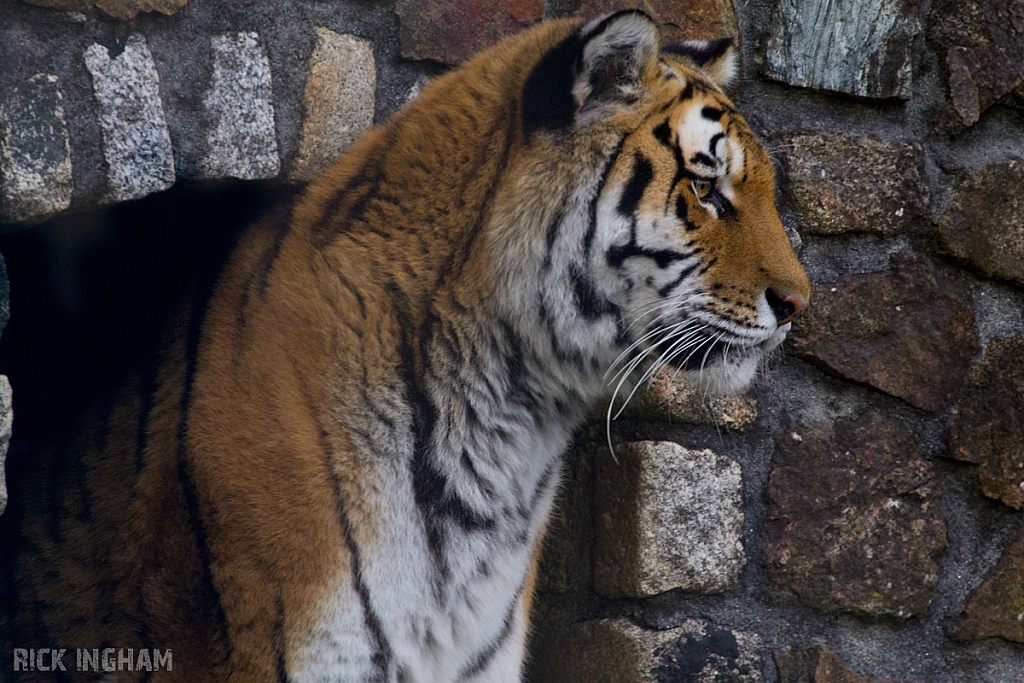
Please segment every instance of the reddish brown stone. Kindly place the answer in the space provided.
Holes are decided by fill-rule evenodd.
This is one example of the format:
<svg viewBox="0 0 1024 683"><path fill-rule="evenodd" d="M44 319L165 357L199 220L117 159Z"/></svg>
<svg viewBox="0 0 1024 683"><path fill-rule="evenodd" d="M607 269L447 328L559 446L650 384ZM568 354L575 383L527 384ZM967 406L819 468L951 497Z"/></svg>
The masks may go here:
<svg viewBox="0 0 1024 683"><path fill-rule="evenodd" d="M999 637L1024 644L1024 528L1004 551L994 568L988 572L981 585L968 596L965 611L965 618L953 635L961 639L977 639L989 637Z"/></svg>
<svg viewBox="0 0 1024 683"><path fill-rule="evenodd" d="M985 357L965 383L960 404L949 433L949 441L953 457L982 465L979 476L984 494L1017 509L1024 507L1024 333L1009 340L990 342Z"/></svg>
<svg viewBox="0 0 1024 683"><path fill-rule="evenodd" d="M187 0L21 0L28 4L65 11L85 11L98 10L107 15L116 19L129 20L134 18L141 13L154 11L166 15L173 15L187 4Z"/></svg>
<svg viewBox="0 0 1024 683"><path fill-rule="evenodd" d="M854 138L843 135L819 133L793 136L782 141L785 150L787 177L784 185L787 202L799 217L802 233L809 234L871 233L887 236L905 231L909 223L926 215L928 190L924 177L924 152L919 143L894 143L865 138Z"/></svg>
<svg viewBox="0 0 1024 683"><path fill-rule="evenodd" d="M789 352L821 364L843 377L868 384L924 410L939 410L960 386L979 350L974 328L973 303L966 287L944 277L922 259L908 252L898 252L892 259L893 271L863 275L844 275L830 285L814 285L812 293L813 306L796 323L787 343Z"/></svg>
<svg viewBox="0 0 1024 683"><path fill-rule="evenodd" d="M939 571L937 560L947 542L932 465L918 455L918 440L897 417L873 410L856 420L839 420L832 424L800 424L786 417L783 432L778 438L769 484L768 541L766 552L770 571L777 582L795 593L805 603L827 613L854 612L870 616L907 618L925 613L936 589Z"/></svg>
<svg viewBox="0 0 1024 683"><path fill-rule="evenodd" d="M714 681L733 683L756 683L762 681L761 640L756 634L730 630L711 623L688 619L676 627L663 630L646 630L623 618L579 622L536 643L534 673L529 679L538 683L654 683Z"/></svg>
<svg viewBox="0 0 1024 683"><path fill-rule="evenodd" d="M1024 0L939 0L931 5L929 37L935 46L946 69L950 103L962 126L972 126L987 108L1024 86Z"/></svg>
<svg viewBox="0 0 1024 683"><path fill-rule="evenodd" d="M988 275L1024 284L1024 161L1011 160L990 165L959 178L954 185L952 203L938 223L945 248L956 257L966 260Z"/></svg>
<svg viewBox="0 0 1024 683"><path fill-rule="evenodd" d="M803 650L790 648L772 653L779 672L780 683L886 683L876 679L860 676L853 672L844 665L836 654L824 647L818 646Z"/></svg>
<svg viewBox="0 0 1024 683"><path fill-rule="evenodd" d="M456 64L466 60L477 52L496 43L504 37L515 33L543 18L544 0L509 0L501 2L494 0L403 0L395 6L400 22L399 39L402 56L411 59L429 59L448 64Z"/></svg>
<svg viewBox="0 0 1024 683"><path fill-rule="evenodd" d="M687 39L709 39L728 36L739 37L739 30L735 11L732 0L632 0L581 0L579 4L579 15L586 17L595 17L602 14L623 9L640 9L655 19L661 25L663 41L669 42Z"/></svg>

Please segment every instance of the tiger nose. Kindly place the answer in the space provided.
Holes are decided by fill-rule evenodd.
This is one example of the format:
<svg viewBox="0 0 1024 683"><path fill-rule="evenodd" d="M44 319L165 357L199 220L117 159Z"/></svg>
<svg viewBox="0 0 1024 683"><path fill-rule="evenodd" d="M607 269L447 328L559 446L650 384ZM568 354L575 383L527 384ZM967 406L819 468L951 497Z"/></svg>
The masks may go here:
<svg viewBox="0 0 1024 683"><path fill-rule="evenodd" d="M807 308L807 303L803 297L796 293L788 293L790 294L779 293L769 287L765 293L766 298L770 307L777 319L777 324L780 326L791 322L802 313Z"/></svg>

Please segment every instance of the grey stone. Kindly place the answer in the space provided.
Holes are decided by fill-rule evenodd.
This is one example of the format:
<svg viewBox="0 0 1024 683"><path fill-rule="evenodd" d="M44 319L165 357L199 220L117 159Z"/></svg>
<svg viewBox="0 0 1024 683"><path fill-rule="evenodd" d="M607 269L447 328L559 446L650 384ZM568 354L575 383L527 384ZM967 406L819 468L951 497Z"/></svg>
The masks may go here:
<svg viewBox="0 0 1024 683"><path fill-rule="evenodd" d="M951 205L938 221L939 231L945 249L957 258L967 261L987 275L1024 285L1024 161L1012 159L988 165L961 175L953 185Z"/></svg>
<svg viewBox="0 0 1024 683"><path fill-rule="evenodd" d="M543 649L538 683L728 683L761 683L763 674L761 659L761 641L758 635L722 628L710 623L696 620L686 620L678 627L660 631L645 630L625 619L602 619L572 625L553 643L546 643Z"/></svg>
<svg viewBox="0 0 1024 683"><path fill-rule="evenodd" d="M304 113L296 163L292 173L296 179L310 180L316 177L347 149L361 132L372 125L375 104L376 68L372 46L369 42L350 35L340 35L319 26L316 30L318 42L309 61L303 101Z"/></svg>
<svg viewBox="0 0 1024 683"><path fill-rule="evenodd" d="M771 576L809 605L825 613L852 612L871 617L906 618L926 614L939 582L939 558L947 544L939 482L932 464L920 455L920 444L901 416L877 404L858 411L854 417L834 420L802 410L798 417L785 415L779 435L768 487L769 498L766 557Z"/></svg>
<svg viewBox="0 0 1024 683"><path fill-rule="evenodd" d="M57 76L49 74L38 74L8 91L0 100L0 222L16 222L42 219L70 207L73 186L68 129L66 125L62 96Z"/></svg>
<svg viewBox="0 0 1024 683"><path fill-rule="evenodd" d="M793 85L840 92L868 98L908 100L912 93L914 38L923 30L920 4L911 0L778 0L771 22L770 35L766 45L764 71L767 76Z"/></svg>
<svg viewBox="0 0 1024 683"><path fill-rule="evenodd" d="M668 422L707 425L733 430L742 430L753 424L757 417L757 401L749 396L722 396L707 398L704 393L685 381L674 369L665 369L654 374L648 383L639 388L622 411L622 416ZM615 407L616 412L620 407L620 400Z"/></svg>
<svg viewBox="0 0 1024 683"><path fill-rule="evenodd" d="M614 460L606 451L600 456L596 467L594 577L595 591L607 597L648 597L674 589L705 593L723 592L735 586L745 562L743 539L742 475L739 464L709 450L693 451L671 442L645 441L617 446Z"/></svg>
<svg viewBox="0 0 1024 683"><path fill-rule="evenodd" d="M909 223L926 215L929 191L924 175L924 151L919 143L897 143L835 134L816 133L792 136L785 141L787 181L784 185L787 202L797 215L804 234L871 233L888 237L906 230Z"/></svg>
<svg viewBox="0 0 1024 683"><path fill-rule="evenodd" d="M99 120L104 142L104 156L107 163L107 199L113 202L137 199L168 188L176 181L172 147L159 92L159 77L145 38L137 34L128 37L122 53L112 58L107 48L98 44L91 45L85 52L84 60L92 78L94 94L100 105Z"/></svg>
<svg viewBox="0 0 1024 683"><path fill-rule="evenodd" d="M280 169L274 114L271 75L268 59L256 32L239 32L213 37L214 65L213 81L203 100L213 126L208 135L208 151L201 165L201 177L216 178L262 179L275 177Z"/></svg>
<svg viewBox="0 0 1024 683"><path fill-rule="evenodd" d="M780 683L886 683L877 679L859 676L845 666L838 656L826 647L816 646L805 650L801 650L791 647L773 652L773 657L779 672Z"/></svg>
<svg viewBox="0 0 1024 683"><path fill-rule="evenodd" d="M12 390L7 377L0 374L0 515L4 511L8 498L5 477L5 459L12 431L13 420L12 397Z"/></svg>

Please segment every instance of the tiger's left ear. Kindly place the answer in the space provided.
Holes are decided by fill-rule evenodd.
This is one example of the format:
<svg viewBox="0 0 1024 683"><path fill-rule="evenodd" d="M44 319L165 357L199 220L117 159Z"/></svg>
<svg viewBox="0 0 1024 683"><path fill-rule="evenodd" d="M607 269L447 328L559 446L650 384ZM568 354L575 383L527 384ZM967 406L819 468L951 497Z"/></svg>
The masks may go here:
<svg viewBox="0 0 1024 683"><path fill-rule="evenodd" d="M659 30L651 18L641 11L626 10L601 17L583 26L545 55L528 78L523 93L523 128L528 133L535 130L565 128L576 122L586 123L611 114L635 103L642 97L645 80L657 69L659 46Z"/></svg>
<svg viewBox="0 0 1024 683"><path fill-rule="evenodd" d="M738 75L739 65L734 39L730 37L713 40L689 40L669 44L662 47L662 51L708 76L719 88L726 89L734 83Z"/></svg>

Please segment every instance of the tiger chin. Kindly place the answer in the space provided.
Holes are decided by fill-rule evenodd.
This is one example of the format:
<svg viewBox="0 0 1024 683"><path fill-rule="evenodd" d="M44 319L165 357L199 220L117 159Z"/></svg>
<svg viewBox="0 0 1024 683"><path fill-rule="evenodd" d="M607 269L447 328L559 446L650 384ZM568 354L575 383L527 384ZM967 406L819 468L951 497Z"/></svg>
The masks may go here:
<svg viewBox="0 0 1024 683"><path fill-rule="evenodd" d="M12 493L4 542L6 641L11 647L156 648L173 651L173 670L125 674L116 680L437 683L519 682L541 541L574 429L622 382L668 365L727 391L742 389L809 300L809 284L776 214L772 161L722 90L736 74L729 40L661 45L657 26L642 12L620 12L586 23L570 20L545 23L504 41L426 87L419 98L361 138L323 177L242 233L219 269L195 284L161 347L59 458L42 459Z"/></svg>

